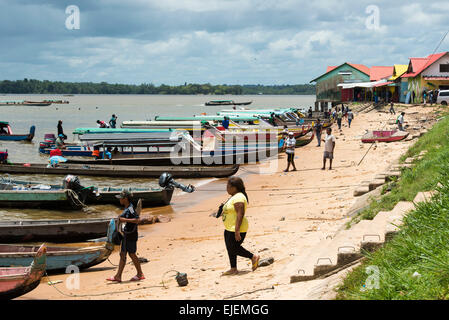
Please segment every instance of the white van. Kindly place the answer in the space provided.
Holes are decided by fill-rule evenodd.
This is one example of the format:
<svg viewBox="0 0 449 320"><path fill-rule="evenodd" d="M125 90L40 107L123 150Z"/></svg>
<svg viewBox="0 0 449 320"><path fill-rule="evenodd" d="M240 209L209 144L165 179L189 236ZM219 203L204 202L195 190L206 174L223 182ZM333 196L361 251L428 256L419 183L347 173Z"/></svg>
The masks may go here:
<svg viewBox="0 0 449 320"><path fill-rule="evenodd" d="M449 90L439 90L436 103L438 104L447 105L448 105L449 101Z"/></svg>

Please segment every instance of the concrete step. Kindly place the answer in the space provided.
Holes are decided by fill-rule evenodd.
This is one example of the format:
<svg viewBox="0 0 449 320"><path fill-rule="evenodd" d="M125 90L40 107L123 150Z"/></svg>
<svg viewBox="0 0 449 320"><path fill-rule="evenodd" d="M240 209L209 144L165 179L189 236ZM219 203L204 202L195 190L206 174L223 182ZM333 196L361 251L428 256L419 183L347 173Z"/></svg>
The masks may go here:
<svg viewBox="0 0 449 320"><path fill-rule="evenodd" d="M385 184L385 179L375 179L369 183L369 191L371 191L384 184Z"/></svg>
<svg viewBox="0 0 449 320"><path fill-rule="evenodd" d="M318 278L327 275L331 272L349 265L362 257L363 250L372 252L376 250L393 237L397 232L404 216L409 212L414 209L416 203L429 200L435 192L420 192L416 196L413 202L405 201L399 201L391 211L381 211L371 220L363 220L348 230L343 230L337 233L333 239L328 238L320 242L316 248L310 248L308 256L294 261L300 264L294 266L299 270L290 276L290 282L306 281Z"/></svg>
<svg viewBox="0 0 449 320"><path fill-rule="evenodd" d="M402 220L405 215L416 207L413 202L402 201L397 203L395 207L392 211L388 218L386 227L385 236L386 241L391 240L394 235L399 231L399 228L402 224Z"/></svg>

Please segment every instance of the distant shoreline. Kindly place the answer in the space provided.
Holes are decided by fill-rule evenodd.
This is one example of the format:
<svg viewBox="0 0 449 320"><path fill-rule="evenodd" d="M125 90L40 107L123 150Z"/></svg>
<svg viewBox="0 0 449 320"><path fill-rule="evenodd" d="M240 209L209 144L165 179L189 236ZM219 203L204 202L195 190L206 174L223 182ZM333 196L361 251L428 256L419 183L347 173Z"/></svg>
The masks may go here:
<svg viewBox="0 0 449 320"><path fill-rule="evenodd" d="M143 94L174 95L213 95L217 96L228 95L315 95L315 85L308 84L282 85L229 85L225 84L221 85L184 83L184 85L171 86L163 84L156 86L151 83L137 85L125 84L111 84L104 82L99 83L85 82L67 82L27 79L13 81L9 80L0 81L0 94L51 94L66 95L89 94L134 94L138 95Z"/></svg>

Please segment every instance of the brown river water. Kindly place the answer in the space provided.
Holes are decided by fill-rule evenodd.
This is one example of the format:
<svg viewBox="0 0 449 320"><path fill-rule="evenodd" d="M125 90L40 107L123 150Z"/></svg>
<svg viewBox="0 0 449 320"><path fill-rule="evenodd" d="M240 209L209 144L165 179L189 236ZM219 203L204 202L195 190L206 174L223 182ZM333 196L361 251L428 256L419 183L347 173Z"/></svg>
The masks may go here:
<svg viewBox="0 0 449 320"><path fill-rule="evenodd" d="M10 162L48 163L48 156L39 154L38 149L39 143L46 133L57 133L57 122L62 119L64 132L68 137L67 141L72 141L73 137L72 133L74 129L81 127L96 127L96 120L103 120L108 122L112 114L118 115L117 127L125 120L152 120L156 116L191 116L195 114L206 113L210 116L223 109L230 109L232 106L205 106L204 103L210 100L233 100L237 102L254 101L251 105L244 107L249 108L266 109L276 107L296 107L302 109L306 109L314 104L315 96L309 95L302 96L296 95L281 96L267 95L241 96L174 95L76 95L72 96L52 95L0 95L0 100L23 100L40 101L46 99L70 101L70 104L55 104L45 107L19 106L0 106L1 121L9 121L14 134L28 133L30 126L35 125L36 129L35 136L32 142L18 142L0 141L0 151L8 150ZM64 219L110 217L116 216L121 212L120 208L110 205L91 206L84 211L69 211L26 209L12 209L0 208L0 220L37 219ZM190 194L186 194L179 190L175 190L171 205L152 209L151 213L157 214L174 215L178 211L200 201L205 196L213 196L223 191L207 192L209 188L215 190L225 190L225 179L203 178L205 179L179 179L178 182L198 186L197 192ZM149 186L158 186L155 179L93 177L79 176L82 186L142 187ZM11 179L53 184L61 184L64 176L52 175L11 175Z"/></svg>

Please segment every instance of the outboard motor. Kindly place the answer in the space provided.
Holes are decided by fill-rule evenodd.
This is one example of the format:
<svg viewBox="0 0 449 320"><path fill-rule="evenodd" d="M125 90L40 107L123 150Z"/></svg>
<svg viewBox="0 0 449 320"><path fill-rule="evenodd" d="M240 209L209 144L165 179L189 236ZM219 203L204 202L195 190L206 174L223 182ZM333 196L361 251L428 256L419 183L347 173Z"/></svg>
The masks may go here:
<svg viewBox="0 0 449 320"><path fill-rule="evenodd" d="M94 196L93 191L93 187L86 188L80 184L80 181L78 177L73 175L68 175L64 178L63 183L63 188L66 189L70 189L74 191L78 196L82 202L86 201L87 197L91 195Z"/></svg>
<svg viewBox="0 0 449 320"><path fill-rule="evenodd" d="M195 191L195 190L194 186L189 184L188 186L179 183L174 180L171 174L165 172L160 176L159 181L159 185L163 188L178 188L184 191L184 192L191 193Z"/></svg>

